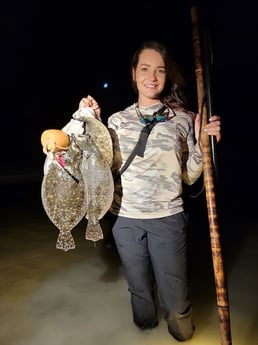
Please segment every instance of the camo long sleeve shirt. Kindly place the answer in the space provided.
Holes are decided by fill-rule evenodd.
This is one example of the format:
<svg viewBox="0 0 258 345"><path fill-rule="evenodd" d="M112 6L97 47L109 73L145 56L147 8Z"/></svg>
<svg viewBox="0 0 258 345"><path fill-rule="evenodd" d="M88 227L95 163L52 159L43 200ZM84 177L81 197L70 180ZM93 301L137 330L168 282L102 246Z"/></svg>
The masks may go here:
<svg viewBox="0 0 258 345"><path fill-rule="evenodd" d="M165 122L160 122L156 124L149 135L144 155L144 157L136 156L129 166L122 174L115 184L114 200L110 210L114 214L131 218L137 218L146 219L163 217L175 214L183 210L182 189L182 181L189 185L193 184L200 176L203 170L202 155L199 145L195 143L194 134L194 125L192 117L188 114L180 111L175 111L175 117L170 109L172 118ZM140 133L144 125L140 121L135 110L135 106L131 105L122 111L117 112L108 118L108 124L113 142L114 152L114 159L113 170L114 174L119 174L119 171L134 148L139 138ZM149 107L140 107L141 114L151 114L159 109L162 104L158 103Z"/></svg>

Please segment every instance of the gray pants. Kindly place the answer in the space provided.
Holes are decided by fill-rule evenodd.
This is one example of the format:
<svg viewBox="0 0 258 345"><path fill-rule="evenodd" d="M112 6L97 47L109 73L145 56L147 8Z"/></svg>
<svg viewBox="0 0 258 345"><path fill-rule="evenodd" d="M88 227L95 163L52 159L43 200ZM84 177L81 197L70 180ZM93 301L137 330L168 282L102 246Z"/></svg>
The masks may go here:
<svg viewBox="0 0 258 345"><path fill-rule="evenodd" d="M114 223L112 232L125 272L128 284L128 288L131 295L131 302L133 314L133 319L136 325L142 328L153 325L158 321L158 311L155 299L157 293L158 303L164 314L164 317L167 322L169 332L178 340L182 341L190 339L193 333L192 314L191 305L188 296L187 251L187 235L186 231L188 218L184 211L175 215L167 217L155 219L134 219L122 217L117 217Z"/></svg>

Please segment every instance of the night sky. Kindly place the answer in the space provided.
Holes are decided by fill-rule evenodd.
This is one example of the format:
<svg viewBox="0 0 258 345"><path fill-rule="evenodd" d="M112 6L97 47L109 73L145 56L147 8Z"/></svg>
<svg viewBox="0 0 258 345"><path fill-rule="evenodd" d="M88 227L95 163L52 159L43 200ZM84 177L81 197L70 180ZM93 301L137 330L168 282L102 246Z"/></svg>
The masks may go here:
<svg viewBox="0 0 258 345"><path fill-rule="evenodd" d="M44 158L40 142L40 136L43 130L50 128L61 128L71 117L72 113L76 110L81 97L91 94L100 102L104 121L113 112L119 110L134 102L134 94L131 88L129 65L131 56L140 43L149 39L159 40L166 44L172 51L187 80L191 97L192 110L197 111L195 88L194 59L192 41L192 29L190 9L193 3L197 4L200 21L210 29L212 40L213 61L212 68L212 83L214 112L221 115L223 139L218 147L220 179L226 202L232 204L233 210L238 208L238 203L248 200L252 188L248 183L254 176L253 159L256 120L257 42L257 22L255 9L247 2L235 3L235 1L142 1L118 2L107 1L101 4L95 1L47 2L48 1L16 1L5 4L0 12L1 38L1 105L2 133L1 176L31 173L42 174ZM103 82L109 82L110 88L103 89Z"/></svg>

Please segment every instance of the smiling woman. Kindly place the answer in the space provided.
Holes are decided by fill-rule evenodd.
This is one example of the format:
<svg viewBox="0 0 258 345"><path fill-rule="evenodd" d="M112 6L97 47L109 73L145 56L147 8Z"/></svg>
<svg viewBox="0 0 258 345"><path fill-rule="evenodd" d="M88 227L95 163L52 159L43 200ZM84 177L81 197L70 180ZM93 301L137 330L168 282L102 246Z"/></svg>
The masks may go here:
<svg viewBox="0 0 258 345"><path fill-rule="evenodd" d="M132 313L135 325L141 329L152 328L158 326L158 310L155 298L155 288L159 291L158 295L160 306L164 314L169 333L178 340L184 341L191 338L193 334L192 310L188 295L187 256L187 226L188 216L184 209L182 190L182 182L190 185L196 182L202 173L202 156L200 144L198 140L200 124L200 118L187 109L184 101L181 75L164 45L156 41L145 41L133 55L131 62L131 80L136 96L136 101L132 104L108 117L107 123L112 141L114 150L112 164L115 186L112 204L109 210L113 226L112 233L125 270L128 286L131 296ZM91 95L80 99L78 112L93 113L96 119L101 120L100 114L101 106ZM213 116L207 128L220 134L220 120L218 116ZM141 144L141 154L137 153L124 170L137 142ZM71 129L68 135L78 135L75 124L70 128L71 122L62 129ZM174 280L175 276L180 277L181 284ZM146 140L141 142L143 134ZM172 287L170 291L166 290L168 286ZM153 260L146 260L146 255ZM162 272L169 272L165 277ZM73 122L79 120L75 116Z"/></svg>

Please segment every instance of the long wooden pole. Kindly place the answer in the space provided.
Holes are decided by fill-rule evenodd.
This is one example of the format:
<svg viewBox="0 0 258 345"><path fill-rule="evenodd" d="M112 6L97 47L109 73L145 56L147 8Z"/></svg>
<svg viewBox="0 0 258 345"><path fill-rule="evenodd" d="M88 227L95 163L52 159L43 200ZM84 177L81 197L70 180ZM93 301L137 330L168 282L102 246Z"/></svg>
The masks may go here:
<svg viewBox="0 0 258 345"><path fill-rule="evenodd" d="M204 170L203 174L207 207L210 232L210 236L212 256L215 281L217 301L221 339L221 345L231 345L232 343L231 337L230 318L227 289L224 271L223 259L221 245L216 204L215 184L214 173L214 168L212 160L210 136L203 131L208 121L207 116L207 107L206 102L203 102L205 95L205 89L202 64L201 44L199 32L198 15L196 5L191 8L192 27L193 33L193 42L195 62L195 68L197 88L198 106L198 111L202 114L201 135L200 139L202 148Z"/></svg>

